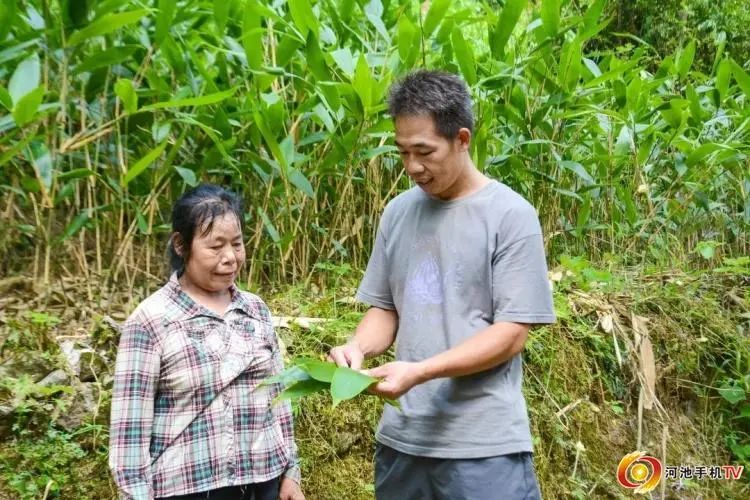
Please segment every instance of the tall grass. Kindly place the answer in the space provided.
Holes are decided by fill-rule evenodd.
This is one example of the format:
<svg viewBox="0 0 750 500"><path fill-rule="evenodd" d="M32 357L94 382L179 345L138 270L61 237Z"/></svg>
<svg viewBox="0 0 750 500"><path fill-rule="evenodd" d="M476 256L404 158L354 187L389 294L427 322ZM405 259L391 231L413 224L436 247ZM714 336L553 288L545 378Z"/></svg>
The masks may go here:
<svg viewBox="0 0 750 500"><path fill-rule="evenodd" d="M71 1L32 0L5 2L0 10L0 193L2 273L33 265L35 275L48 282L55 262L69 272L133 282L139 273L160 274L170 202L187 187L206 180L231 185L247 200L248 280L301 280L316 266L345 262L360 268L366 260L380 211L394 193L410 186L391 144L392 127L383 103L390 83L417 66L460 72L472 88L477 118L472 154L479 168L525 194L539 209L551 253L618 254L634 261L683 257L700 243L715 250L714 257L747 253L750 199L750 80L745 63L727 58L719 46L710 75L692 70L695 43L659 59L658 71L649 73L655 55L637 44L602 53L587 49L608 21L600 17L606 1L586 2L506 0L500 9L495 1L425 2L374 0Z"/></svg>

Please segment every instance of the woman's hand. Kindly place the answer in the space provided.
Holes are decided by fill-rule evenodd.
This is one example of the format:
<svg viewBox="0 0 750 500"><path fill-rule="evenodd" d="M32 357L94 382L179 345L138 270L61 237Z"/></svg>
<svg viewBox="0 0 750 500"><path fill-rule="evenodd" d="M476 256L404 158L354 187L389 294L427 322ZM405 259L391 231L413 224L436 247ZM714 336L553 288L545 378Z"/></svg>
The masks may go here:
<svg viewBox="0 0 750 500"><path fill-rule="evenodd" d="M305 498L298 483L292 479L287 477L282 477L281 482L279 494L279 500L305 500Z"/></svg>

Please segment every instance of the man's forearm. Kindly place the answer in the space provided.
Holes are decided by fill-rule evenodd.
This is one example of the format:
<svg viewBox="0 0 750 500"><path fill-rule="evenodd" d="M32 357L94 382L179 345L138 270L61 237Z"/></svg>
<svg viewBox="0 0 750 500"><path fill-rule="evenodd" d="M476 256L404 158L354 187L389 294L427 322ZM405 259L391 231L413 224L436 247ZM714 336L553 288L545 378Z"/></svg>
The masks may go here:
<svg viewBox="0 0 750 500"><path fill-rule="evenodd" d="M394 310L389 310L376 307L370 307L363 318L357 326L355 334L349 342L355 342L366 358L377 356L386 351L394 342L398 325L398 313Z"/></svg>
<svg viewBox="0 0 750 500"><path fill-rule="evenodd" d="M445 377L455 377L474 374L497 366L510 359L523 349L529 330L529 325L502 322L491 325L453 348L418 363L421 382L436 378Z"/></svg>

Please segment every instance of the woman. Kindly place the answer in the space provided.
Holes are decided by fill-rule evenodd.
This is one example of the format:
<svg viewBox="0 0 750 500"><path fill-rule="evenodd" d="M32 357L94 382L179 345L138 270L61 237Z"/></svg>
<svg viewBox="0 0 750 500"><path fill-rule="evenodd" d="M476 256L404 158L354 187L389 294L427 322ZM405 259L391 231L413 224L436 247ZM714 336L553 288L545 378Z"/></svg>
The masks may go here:
<svg viewBox="0 0 750 500"><path fill-rule="evenodd" d="M262 380L282 370L282 358L267 306L259 297L239 290L234 283L245 257L241 227L242 215L241 202L235 194L213 185L201 185L183 195L174 205L169 249L172 273L168 283L141 303L122 327L113 387L109 462L122 498L150 499L305 500L299 486L300 474L289 403L273 401L280 389L276 384L259 385Z"/></svg>

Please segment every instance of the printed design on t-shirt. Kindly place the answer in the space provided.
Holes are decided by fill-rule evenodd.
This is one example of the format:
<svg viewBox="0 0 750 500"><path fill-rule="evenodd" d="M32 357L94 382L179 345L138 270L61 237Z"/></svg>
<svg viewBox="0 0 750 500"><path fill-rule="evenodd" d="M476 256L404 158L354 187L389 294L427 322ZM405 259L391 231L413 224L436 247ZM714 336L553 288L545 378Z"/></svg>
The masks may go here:
<svg viewBox="0 0 750 500"><path fill-rule="evenodd" d="M432 252L427 252L419 264L410 274L407 280L406 287L406 294L409 300L413 300L416 304L423 305L435 305L442 304L444 299L443 289L438 262L435 256Z"/></svg>
<svg viewBox="0 0 750 500"><path fill-rule="evenodd" d="M432 236L418 238L411 247L411 252L418 264L409 271L405 285L405 300L423 306L444 304L446 292L451 291L458 294L462 293L462 288L464 284L464 266L459 253L453 242L441 241L439 238ZM446 259L440 259L441 253Z"/></svg>

